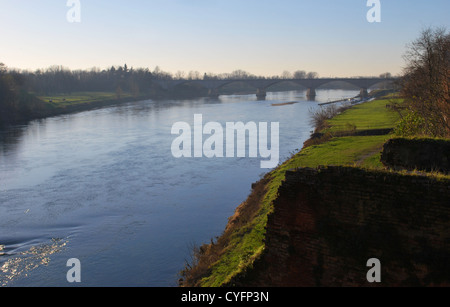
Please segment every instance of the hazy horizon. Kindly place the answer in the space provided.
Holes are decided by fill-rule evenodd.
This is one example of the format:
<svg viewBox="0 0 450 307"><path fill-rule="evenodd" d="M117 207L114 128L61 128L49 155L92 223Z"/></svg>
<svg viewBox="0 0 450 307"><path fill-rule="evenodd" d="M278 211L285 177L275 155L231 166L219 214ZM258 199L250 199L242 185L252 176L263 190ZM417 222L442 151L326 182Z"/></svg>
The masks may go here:
<svg viewBox="0 0 450 307"><path fill-rule="evenodd" d="M163 70L174 74L178 71L220 74L240 69L256 75L268 76L301 70L318 72L321 77L340 77L371 76L389 72L395 75L401 73L404 62L402 57L407 43L413 41L424 27L449 27L450 1L438 0L432 2L399 0L393 1L381 0L381 22L369 23L366 17L369 9L367 1L291 0L274 1L266 0L227 1L215 0L160 0L127 2L116 0L80 1L80 22L69 22L66 15L70 9L66 0L18 1L0 0L0 60L10 68L33 70L59 65L75 70L96 68L105 69L115 65L154 69L157 65Z"/></svg>

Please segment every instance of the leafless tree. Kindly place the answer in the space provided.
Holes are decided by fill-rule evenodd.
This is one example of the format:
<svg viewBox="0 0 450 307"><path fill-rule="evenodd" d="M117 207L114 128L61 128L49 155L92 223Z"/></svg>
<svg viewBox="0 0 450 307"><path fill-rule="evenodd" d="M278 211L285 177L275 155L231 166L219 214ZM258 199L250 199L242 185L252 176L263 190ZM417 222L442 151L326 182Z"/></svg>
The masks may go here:
<svg viewBox="0 0 450 307"><path fill-rule="evenodd" d="M7 70L5 64L0 62L0 75L1 75L5 73L6 73Z"/></svg>
<svg viewBox="0 0 450 307"><path fill-rule="evenodd" d="M387 79L392 78L392 74L389 72L385 72L387 73L380 74L380 75L379 77L383 79Z"/></svg>
<svg viewBox="0 0 450 307"><path fill-rule="evenodd" d="M288 71L283 71L281 78L284 79L292 79L292 74Z"/></svg>
<svg viewBox="0 0 450 307"><path fill-rule="evenodd" d="M319 76L320 75L316 72L308 72L306 78L309 79L317 79Z"/></svg>
<svg viewBox="0 0 450 307"><path fill-rule="evenodd" d="M185 79L186 74L185 73L184 71L177 71L174 76L175 79L180 80Z"/></svg>
<svg viewBox="0 0 450 307"><path fill-rule="evenodd" d="M410 110L417 113L424 120L426 133L437 136L450 136L450 100L449 96L450 78L450 34L443 28L432 29L428 28L423 31L418 39L410 44L404 57L407 63L402 81L402 92L406 100L405 100Z"/></svg>
<svg viewBox="0 0 450 307"><path fill-rule="evenodd" d="M187 78L190 80L197 80L201 79L201 75L199 71L190 71Z"/></svg>
<svg viewBox="0 0 450 307"><path fill-rule="evenodd" d="M299 70L294 73L294 78L297 79L305 79L307 74L306 73L306 72L302 70Z"/></svg>

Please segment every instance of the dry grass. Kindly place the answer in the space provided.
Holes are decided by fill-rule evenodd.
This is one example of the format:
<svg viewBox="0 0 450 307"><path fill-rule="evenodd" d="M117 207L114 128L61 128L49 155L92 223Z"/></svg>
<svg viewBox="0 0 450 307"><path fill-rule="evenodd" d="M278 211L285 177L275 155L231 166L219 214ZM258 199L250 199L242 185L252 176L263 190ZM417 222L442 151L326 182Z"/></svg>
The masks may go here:
<svg viewBox="0 0 450 307"><path fill-rule="evenodd" d="M205 276L210 275L213 267L221 258L225 254L231 249L236 247L236 245L242 243L242 235L241 230L250 228L249 223L254 220L256 215L261 211L263 200L267 193L267 185L270 179L267 175L262 179L253 185L252 191L247 200L237 208L234 215L229 218L227 227L222 235L215 240L212 239L210 243L199 246L193 246L190 260L186 262L184 270L180 272L180 276L179 285L183 287L198 287L203 285Z"/></svg>

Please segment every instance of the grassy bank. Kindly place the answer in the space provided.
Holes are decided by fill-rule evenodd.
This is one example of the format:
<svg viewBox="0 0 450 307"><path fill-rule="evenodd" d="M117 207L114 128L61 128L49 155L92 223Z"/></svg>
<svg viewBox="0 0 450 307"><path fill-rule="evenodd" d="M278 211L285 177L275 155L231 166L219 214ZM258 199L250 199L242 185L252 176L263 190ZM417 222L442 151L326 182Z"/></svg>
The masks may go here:
<svg viewBox="0 0 450 307"><path fill-rule="evenodd" d="M335 165L357 166L365 168L384 168L379 159L383 145L392 135L387 134L381 135L357 136L355 132L363 130L394 128L400 119L400 115L385 106L396 101L380 99L352 107L327 122L327 128L320 132L330 136L324 141L316 145L312 145L304 148L266 176L255 185L250 196L236 211L235 215L231 217L227 228L217 240L196 250L195 263L184 271L184 286L196 286L213 287L233 285L233 280L238 276L243 276L263 252L265 248L264 244L265 228L268 216L272 210L272 203L276 199L279 187L285 178L286 171L293 168ZM341 137L334 135L347 135Z"/></svg>
<svg viewBox="0 0 450 307"><path fill-rule="evenodd" d="M116 93L108 92L78 92L70 94L57 94L50 96L33 96L39 103L40 107L25 114L20 114L17 119L6 124L22 124L35 119L39 119L66 114L91 110L98 108L139 100L150 99L150 96L140 95L136 96L129 93L122 93L119 97Z"/></svg>
<svg viewBox="0 0 450 307"><path fill-rule="evenodd" d="M24 124L32 120L45 118L65 114L90 110L102 107L138 100L150 99L151 97L144 95L133 95L130 93L122 93L118 96L115 92L76 92L69 94L56 94L49 96L40 96L24 91L20 91L16 96L11 98L9 103L3 102L6 106L0 114L0 129L9 125Z"/></svg>
<svg viewBox="0 0 450 307"><path fill-rule="evenodd" d="M38 98L56 108L61 108L69 106L80 105L88 103L96 102L101 101L111 101L121 99L131 99L135 97L129 93L124 93L119 96L113 92L75 92L77 93L65 94L58 94L47 96L37 96Z"/></svg>
<svg viewBox="0 0 450 307"><path fill-rule="evenodd" d="M334 133L340 131L344 131L350 128L359 131L364 130L381 129L394 128L399 119L399 114L385 107L388 104L393 104L400 103L401 99L392 99L388 100L381 99L365 103L353 107L347 112L345 112L329 120L328 123L331 127L327 131Z"/></svg>

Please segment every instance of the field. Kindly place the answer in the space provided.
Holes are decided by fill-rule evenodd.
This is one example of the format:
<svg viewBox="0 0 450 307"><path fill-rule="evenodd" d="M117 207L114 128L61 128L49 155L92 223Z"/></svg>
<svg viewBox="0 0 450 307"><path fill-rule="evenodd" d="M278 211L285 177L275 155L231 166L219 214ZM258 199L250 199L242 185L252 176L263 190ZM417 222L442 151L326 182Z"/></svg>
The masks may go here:
<svg viewBox="0 0 450 307"><path fill-rule="evenodd" d="M357 105L328 121L331 128L327 131L334 132L346 130L350 128L357 130L355 131L361 130L380 129L393 128L400 118L398 113L386 108L386 104L394 104L401 101L398 99L392 99L388 100L377 100L367 103Z"/></svg>
<svg viewBox="0 0 450 307"><path fill-rule="evenodd" d="M114 100L118 99L116 92L77 92L70 94L57 94L50 96L38 96L39 99L55 107L62 107L74 105L78 105L88 103L100 101L107 101ZM120 98L133 98L132 94L126 93L122 93Z"/></svg>

